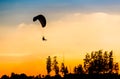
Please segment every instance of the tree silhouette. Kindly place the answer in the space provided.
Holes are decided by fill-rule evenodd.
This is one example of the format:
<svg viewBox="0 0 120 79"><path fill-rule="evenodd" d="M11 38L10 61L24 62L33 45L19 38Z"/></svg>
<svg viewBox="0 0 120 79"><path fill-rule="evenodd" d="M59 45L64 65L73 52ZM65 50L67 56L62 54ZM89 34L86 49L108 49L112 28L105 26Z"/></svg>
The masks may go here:
<svg viewBox="0 0 120 79"><path fill-rule="evenodd" d="M61 71L63 75L66 75L68 72L67 66L65 67L64 63L61 63Z"/></svg>
<svg viewBox="0 0 120 79"><path fill-rule="evenodd" d="M46 64L47 63L46 67L48 75L50 74L51 70L51 60L50 56L48 56L47 60Z"/></svg>
<svg viewBox="0 0 120 79"><path fill-rule="evenodd" d="M102 69L104 69L103 73L108 73L109 69L109 64L108 66L109 61L108 63L109 55L107 51L105 51L103 55L103 64L104 68Z"/></svg>
<svg viewBox="0 0 120 79"><path fill-rule="evenodd" d="M77 67L75 65L74 69L74 73L77 74Z"/></svg>
<svg viewBox="0 0 120 79"><path fill-rule="evenodd" d="M118 74L119 70L119 67L118 63L115 63L114 68L116 74Z"/></svg>
<svg viewBox="0 0 120 79"><path fill-rule="evenodd" d="M4 75L0 78L3 79L8 79L10 78L6 75Z"/></svg>
<svg viewBox="0 0 120 79"><path fill-rule="evenodd" d="M54 70L56 75L60 74L59 73L59 70L57 58L58 57L54 56L53 63L53 68Z"/></svg>
<svg viewBox="0 0 120 79"><path fill-rule="evenodd" d="M84 64L84 68L86 73L88 73L88 70L90 62L91 58L90 60L90 55L88 53L85 55Z"/></svg>
<svg viewBox="0 0 120 79"><path fill-rule="evenodd" d="M74 73L77 74L83 74L84 73L83 70L82 65L80 64L76 67L75 65L74 69Z"/></svg>
<svg viewBox="0 0 120 79"><path fill-rule="evenodd" d="M113 51L110 51L108 55L107 51L106 50L103 54L102 50L98 50L100 51L91 52L91 57L88 53L85 55L84 64L84 69L88 72L85 72L91 74L95 73L99 74L108 73L112 74L113 73L113 69L117 71L119 70L117 64L113 64Z"/></svg>
<svg viewBox="0 0 120 79"><path fill-rule="evenodd" d="M84 66L83 66L80 64L74 67L74 73L68 73L68 70L64 63L61 63L61 69L60 71L62 72L63 76L59 75L59 68L57 58L55 55L53 58L53 62L51 62L51 58L49 55L46 62L46 67L48 75L41 75L41 74L34 76L27 76L27 75L23 73L21 74L11 73L11 76L3 75L0 79L120 79L120 75L118 75L119 68L119 64L114 62L113 59L113 51L107 52L108 51L103 52L102 50L98 50L100 51L91 52L91 54L87 53L85 56L84 62ZM50 73L52 69L52 67L55 72L55 76L51 76Z"/></svg>
<svg viewBox="0 0 120 79"><path fill-rule="evenodd" d="M109 73L112 73L113 67L113 51L109 52Z"/></svg>

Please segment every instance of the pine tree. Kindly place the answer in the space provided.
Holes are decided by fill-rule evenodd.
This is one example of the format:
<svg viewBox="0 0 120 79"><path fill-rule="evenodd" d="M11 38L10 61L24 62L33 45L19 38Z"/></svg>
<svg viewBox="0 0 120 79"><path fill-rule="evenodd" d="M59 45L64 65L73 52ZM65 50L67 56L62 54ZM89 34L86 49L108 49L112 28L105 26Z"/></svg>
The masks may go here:
<svg viewBox="0 0 120 79"><path fill-rule="evenodd" d="M46 64L47 62L47 66L46 67L48 75L50 74L51 70L51 60L50 56L48 56L47 60Z"/></svg>
<svg viewBox="0 0 120 79"><path fill-rule="evenodd" d="M66 75L68 72L67 65L66 68L63 62L61 65L61 71L63 75Z"/></svg>
<svg viewBox="0 0 120 79"><path fill-rule="evenodd" d="M53 64L53 68L55 72L56 76L57 75L59 74L59 70L57 58L58 57L54 56Z"/></svg>

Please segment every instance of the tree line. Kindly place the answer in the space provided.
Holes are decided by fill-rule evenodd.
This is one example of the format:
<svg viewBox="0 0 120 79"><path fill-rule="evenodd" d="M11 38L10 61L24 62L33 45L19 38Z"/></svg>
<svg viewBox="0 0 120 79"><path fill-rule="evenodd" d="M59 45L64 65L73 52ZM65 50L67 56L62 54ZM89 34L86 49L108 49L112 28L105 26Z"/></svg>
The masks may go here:
<svg viewBox="0 0 120 79"><path fill-rule="evenodd" d="M91 52L91 54L88 53L86 54L84 59L83 60L84 62L83 67L80 63L79 65L74 67L74 74L118 74L119 68L119 66L117 62L116 64L113 60L113 51L107 52L108 51L103 52L102 50L98 50L100 51L95 51ZM53 62L51 62L51 58L52 57L48 56L46 64L47 74L50 75L50 73L53 69L55 71L55 75L58 75L60 72L64 75L68 74L69 70L68 72L68 68L69 67L65 66L64 62L62 63L61 64L61 68L59 68L57 59L56 55L54 58L53 56Z"/></svg>
<svg viewBox="0 0 120 79"><path fill-rule="evenodd" d="M47 75L43 75L31 76L27 76L27 75L23 73L24 74L18 74L12 73L10 77L6 75L4 75L0 78L3 79L120 79L119 70L119 65L118 63L114 61L113 55L113 51L107 52L109 51L104 51L104 52L101 50L97 51L94 51L90 53L86 53L84 60L83 58L84 63L83 64L79 64L76 66L75 66L73 70L74 70L73 73L69 72L68 68L65 64L64 62L60 63L58 62L57 57L58 56L54 56L53 58L50 56L47 57L46 61L46 65ZM55 75L53 76L50 75L51 71L54 71L55 73ZM60 73L63 75L62 77L60 74ZM60 64L61 64L61 66L57 65Z"/></svg>

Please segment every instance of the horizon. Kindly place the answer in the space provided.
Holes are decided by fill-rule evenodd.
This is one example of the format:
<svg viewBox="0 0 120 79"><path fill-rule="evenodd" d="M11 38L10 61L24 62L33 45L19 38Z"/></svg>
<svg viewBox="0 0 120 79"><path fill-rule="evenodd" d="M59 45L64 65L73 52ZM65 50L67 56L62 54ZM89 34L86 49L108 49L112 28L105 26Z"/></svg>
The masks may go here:
<svg viewBox="0 0 120 79"><path fill-rule="evenodd" d="M119 50L120 45L120 35L119 37L120 31L120 9L119 11L120 5L119 6L120 2L119 0L114 1L112 0L97 0L99 1L91 0L92 1L87 0L83 1L84 0L78 0L76 1L72 0L68 0L64 1L64 0L59 1L51 0L52 1L44 0L40 0L42 1L36 0L37 1L31 0L10 0L12 1L6 0L1 0L0 3L0 11L1 9L0 16L0 62L0 76L4 74L11 74L11 72L20 73L25 73L29 75L46 74L46 58L49 56L57 56L59 61L62 62L64 56L65 63L72 68L76 65L81 64L83 63L83 59L86 53L88 52L97 51L102 49L106 51L110 51L113 50L114 54L114 58L116 62L120 63L119 55L120 49ZM37 21L33 23L33 17L42 13L45 17L47 21L46 27L42 28L41 24ZM47 41L42 41L41 39L44 35L47 39ZM30 72L30 69L32 69L33 72Z"/></svg>

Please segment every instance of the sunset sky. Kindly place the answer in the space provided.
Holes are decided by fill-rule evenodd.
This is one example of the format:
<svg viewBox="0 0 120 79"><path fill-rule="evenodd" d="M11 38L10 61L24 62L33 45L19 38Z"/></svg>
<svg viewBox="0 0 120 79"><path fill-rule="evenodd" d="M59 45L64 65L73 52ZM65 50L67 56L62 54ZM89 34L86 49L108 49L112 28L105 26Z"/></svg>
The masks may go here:
<svg viewBox="0 0 120 79"><path fill-rule="evenodd" d="M65 64L70 68L72 73L72 68L80 63L82 64L83 63L83 59L86 53L88 52L97 51L101 49L103 49L103 51L109 51L113 50L114 54L114 61L119 62L120 64L120 58L119 60L120 54L119 55L120 49L120 0L58 0L4 0L0 0L0 76L4 74L6 74L10 75L11 72L20 73L25 73L29 75L46 74L46 58L49 56L53 57L58 56L59 66L62 61L63 63L63 57ZM46 28L42 28L40 23L37 21L38 22L33 22L33 17L39 14L43 14L46 18L47 22ZM47 41L42 41L41 39L43 35L47 38Z"/></svg>

